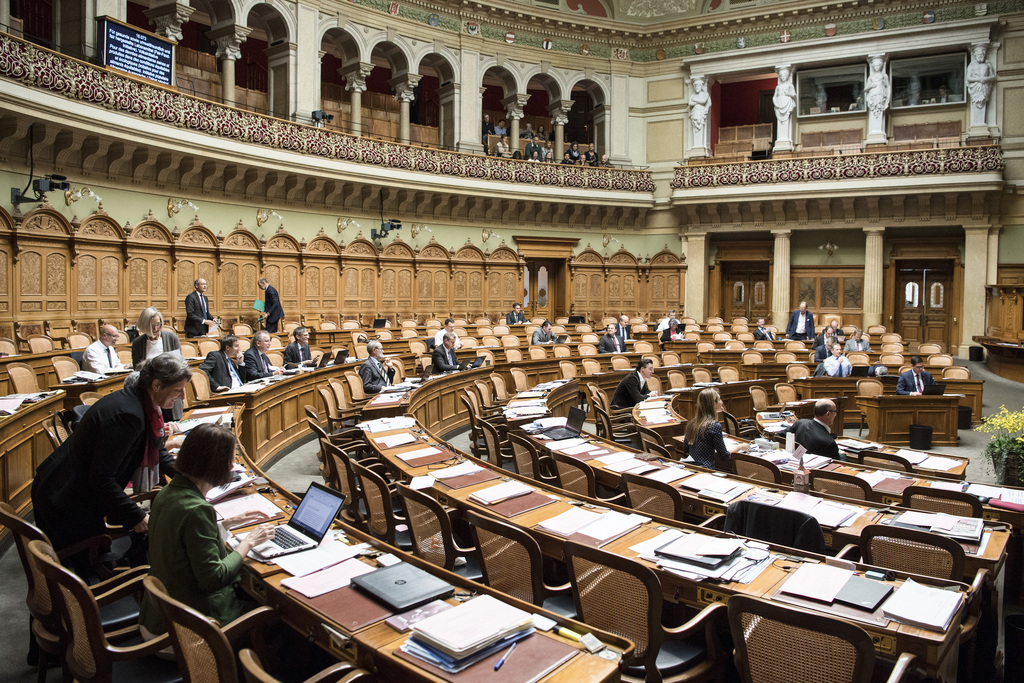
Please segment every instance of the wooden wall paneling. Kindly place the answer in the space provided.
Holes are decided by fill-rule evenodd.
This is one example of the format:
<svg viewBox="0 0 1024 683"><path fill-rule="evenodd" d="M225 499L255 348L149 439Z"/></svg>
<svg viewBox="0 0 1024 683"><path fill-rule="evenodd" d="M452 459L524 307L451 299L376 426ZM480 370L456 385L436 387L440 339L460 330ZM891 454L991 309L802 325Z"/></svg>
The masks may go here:
<svg viewBox="0 0 1024 683"><path fill-rule="evenodd" d="M338 245L321 229L320 233L304 246L302 256L302 278L305 302L303 314L308 322L329 320L340 326L338 300L340 251Z"/></svg>
<svg viewBox="0 0 1024 683"><path fill-rule="evenodd" d="M467 239L467 243L457 250L453 258L453 284L452 309L457 317L465 317L471 321L485 311L484 288L485 256L482 251Z"/></svg>
<svg viewBox="0 0 1024 683"><path fill-rule="evenodd" d="M377 294L376 287L377 281L378 251L372 242L362 237L361 233L356 238L343 247L342 266L343 298L342 319L356 319L361 321L371 319L376 309Z"/></svg>
<svg viewBox="0 0 1024 683"><path fill-rule="evenodd" d="M265 275L270 282L275 282L285 314L284 322L299 321L304 309L304 294L300 274L300 254L303 246L280 228L278 232L268 239L263 249ZM256 287L258 276L250 282L255 293L259 291Z"/></svg>
<svg viewBox="0 0 1024 683"><path fill-rule="evenodd" d="M996 284L1024 284L1024 264L999 264L997 272L997 280Z"/></svg>
<svg viewBox="0 0 1024 683"><path fill-rule="evenodd" d="M486 255L485 274L487 292L484 304L487 315L494 319L504 320L504 315L511 310L514 303L523 303L524 297L523 274L525 262L516 251L503 242L501 245Z"/></svg>
<svg viewBox="0 0 1024 683"><path fill-rule="evenodd" d="M124 304L122 276L124 272L125 238L124 230L105 212L99 210L78 225L75 245L79 255L75 264L75 293L71 300L73 320L77 330L98 337L98 320L111 318L120 326Z"/></svg>
<svg viewBox="0 0 1024 683"><path fill-rule="evenodd" d="M648 297L646 304L648 318L655 318L659 319L671 309L675 309L678 316L683 316L685 296L684 290L686 267L685 260L678 255L670 251L667 246L652 257L648 269L648 286L644 288Z"/></svg>
<svg viewBox="0 0 1024 683"><path fill-rule="evenodd" d="M418 250L416 257L416 268L417 302L418 308L442 320L452 312L451 289L452 274L451 253L433 238L429 242Z"/></svg>
<svg viewBox="0 0 1024 683"><path fill-rule="evenodd" d="M259 313L252 308L254 301L262 298L262 293L257 284L260 277L260 263L261 251L259 239L240 224L223 239L220 252L221 269L220 274L220 295L222 321L228 330L236 321L251 325L255 328ZM278 283L272 282L276 289Z"/></svg>
<svg viewBox="0 0 1024 683"><path fill-rule="evenodd" d="M986 331L987 335L1001 339L1015 342L1024 337L1024 285L1008 284L986 286L986 294L988 309L988 325Z"/></svg>
<svg viewBox="0 0 1024 683"><path fill-rule="evenodd" d="M385 247L380 257L380 305L374 313L375 317L392 318L392 325L396 324L395 314L402 318L415 315L416 310L414 284L417 270L416 251L399 236Z"/></svg>
<svg viewBox="0 0 1024 683"><path fill-rule="evenodd" d="M218 253L219 241L215 235L195 219L177 238L174 247L172 269L174 283L168 307L176 321L175 330L184 335L185 307L185 297L194 290L194 281L201 278L207 280L208 288L206 294L209 301L210 310L216 317L223 317L225 313L221 301L221 284L218 278ZM160 311L164 314L165 324L169 324L171 316L166 311Z"/></svg>
<svg viewBox="0 0 1024 683"><path fill-rule="evenodd" d="M573 283L573 299L569 312L574 315L585 315L589 319L600 319L607 307L605 296L605 281L607 274L604 257L589 246L577 254L570 260L570 270Z"/></svg>
<svg viewBox="0 0 1024 683"><path fill-rule="evenodd" d="M816 325L822 314L837 314L841 316L843 325L854 325L861 326L863 322L863 266L814 266L810 267L792 267L791 272L791 308L795 309L801 301L807 301L808 308L816 315Z"/></svg>
<svg viewBox="0 0 1024 683"><path fill-rule="evenodd" d="M0 208L0 337L15 339L13 320L12 294L14 290L13 283L13 268L11 235L14 229L14 221L7 212Z"/></svg>
<svg viewBox="0 0 1024 683"><path fill-rule="evenodd" d="M72 265L78 254L72 248L74 231L70 223L48 204L44 204L24 216L20 224L15 228L14 273L15 288L14 309L15 330L21 338L46 332L46 323L59 328L70 328L71 314L69 303L72 299L74 287Z"/></svg>
<svg viewBox="0 0 1024 683"><path fill-rule="evenodd" d="M154 305L161 313L169 326L171 314L176 305L173 296L172 273L173 265L171 256L175 238L167 228L156 220L148 219L133 227L127 237L125 269L127 273L125 286L126 294L121 298L128 303L120 312L101 315L99 319L117 324L122 314L128 326L134 325L143 309ZM188 282L191 291L192 278Z"/></svg>
<svg viewBox="0 0 1024 683"><path fill-rule="evenodd" d="M640 279L640 264L638 259L623 247L607 259L607 282L606 313L617 317L625 313L631 317L638 313L639 309L638 283Z"/></svg>

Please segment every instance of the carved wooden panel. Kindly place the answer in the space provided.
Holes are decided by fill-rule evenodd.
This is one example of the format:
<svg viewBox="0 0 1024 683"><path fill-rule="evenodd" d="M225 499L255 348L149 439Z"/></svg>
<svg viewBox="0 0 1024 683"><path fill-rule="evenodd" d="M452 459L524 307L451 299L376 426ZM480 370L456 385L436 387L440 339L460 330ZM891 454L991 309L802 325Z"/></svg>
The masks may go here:
<svg viewBox="0 0 1024 683"><path fill-rule="evenodd" d="M10 311L10 287L9 283L10 273L10 256L8 251L4 250L0 250L0 313L5 313Z"/></svg>
<svg viewBox="0 0 1024 683"><path fill-rule="evenodd" d="M807 301L808 307L815 315L816 324L820 324L822 314L839 314L843 325L861 325L863 320L863 267L852 267L832 266L830 267L796 267L791 270L792 283L791 290L794 297L790 307L794 308L802 301Z"/></svg>

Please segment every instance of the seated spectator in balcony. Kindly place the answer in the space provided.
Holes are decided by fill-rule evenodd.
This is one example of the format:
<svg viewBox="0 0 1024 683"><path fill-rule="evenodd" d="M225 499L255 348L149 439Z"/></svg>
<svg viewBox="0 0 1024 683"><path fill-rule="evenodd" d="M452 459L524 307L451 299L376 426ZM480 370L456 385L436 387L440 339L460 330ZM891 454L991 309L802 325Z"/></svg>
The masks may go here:
<svg viewBox="0 0 1024 683"><path fill-rule="evenodd" d="M626 351L622 342L616 333L616 323L610 323L606 329L606 334L599 340L598 352L602 354L609 353L623 353Z"/></svg>
<svg viewBox="0 0 1024 683"><path fill-rule="evenodd" d="M573 141L568 152L570 159L573 164L580 164L582 156L578 148L578 143L574 142Z"/></svg>
<svg viewBox="0 0 1024 683"><path fill-rule="evenodd" d="M550 163L554 161L554 152L551 141L547 141L545 145L542 156L542 161Z"/></svg>
<svg viewBox="0 0 1024 683"><path fill-rule="evenodd" d="M549 134L546 130L545 124L540 124L537 130L535 135L535 139L545 142L553 139L553 132Z"/></svg>
<svg viewBox="0 0 1024 683"><path fill-rule="evenodd" d="M568 150L564 152L562 161L560 163L563 165L574 165L574 163L570 157L570 153Z"/></svg>
<svg viewBox="0 0 1024 683"><path fill-rule="evenodd" d="M863 338L863 332L860 328L856 328L852 338L846 341L844 352L871 352L871 347L869 341Z"/></svg>
<svg viewBox="0 0 1024 683"><path fill-rule="evenodd" d="M511 153L507 135L502 134L500 140L496 143L495 152L495 156L505 158L511 157Z"/></svg>
<svg viewBox="0 0 1024 683"><path fill-rule="evenodd" d="M609 168L613 168L614 166L610 161L607 154L602 154L599 163L599 167Z"/></svg>
<svg viewBox="0 0 1024 683"><path fill-rule="evenodd" d="M531 156L527 158L528 161L537 162L541 162L540 154L541 152L537 150L533 151Z"/></svg>
<svg viewBox="0 0 1024 683"><path fill-rule="evenodd" d="M456 336L452 333L444 332L442 344L436 346L432 354L433 371L437 373L457 371L459 368L459 362L456 356L454 347L456 342Z"/></svg>
<svg viewBox="0 0 1024 683"><path fill-rule="evenodd" d="M222 392L231 389L236 389L250 379L249 373L245 366L245 360L240 348L239 339L233 335L228 335L221 339L219 351L210 351L200 367L209 377L211 389L215 392Z"/></svg>
<svg viewBox="0 0 1024 683"><path fill-rule="evenodd" d="M500 119L495 128L495 134L504 136L508 134L508 128L506 119Z"/></svg>
<svg viewBox="0 0 1024 683"><path fill-rule="evenodd" d="M496 135L494 125L490 120L489 114L484 114L482 124L482 141L486 150L488 141L488 135Z"/></svg>
<svg viewBox="0 0 1024 683"><path fill-rule="evenodd" d="M522 160L523 157L521 152L517 149L512 152L511 158L517 160Z"/></svg>
<svg viewBox="0 0 1024 683"><path fill-rule="evenodd" d="M446 318L444 328L435 334L435 348L440 347L443 343L445 334L452 334L455 340L454 345L454 349L461 349L463 345L454 331L454 319L450 318Z"/></svg>
<svg viewBox="0 0 1024 683"><path fill-rule="evenodd" d="M528 139L532 140L536 137L536 133L532 128L532 124L526 121L524 129L520 133L520 139Z"/></svg>
<svg viewBox="0 0 1024 683"><path fill-rule="evenodd" d="M600 161L595 149L592 147L586 151L583 155L583 164L587 166L596 167Z"/></svg>
<svg viewBox="0 0 1024 683"><path fill-rule="evenodd" d="M550 321L545 320L539 328L533 332L530 345L554 343L556 337L552 331L552 326Z"/></svg>
<svg viewBox="0 0 1024 683"><path fill-rule="evenodd" d="M540 142L536 140L531 139L525 146L523 154L525 159L529 160L533 158L534 152L539 152L543 150L543 148Z"/></svg>

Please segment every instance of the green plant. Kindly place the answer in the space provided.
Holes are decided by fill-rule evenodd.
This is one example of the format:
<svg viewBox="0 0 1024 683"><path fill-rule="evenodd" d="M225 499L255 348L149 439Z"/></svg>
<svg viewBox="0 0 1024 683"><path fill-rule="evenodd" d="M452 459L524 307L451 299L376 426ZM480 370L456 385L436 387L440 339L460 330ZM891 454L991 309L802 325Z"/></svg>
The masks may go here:
<svg viewBox="0 0 1024 683"><path fill-rule="evenodd" d="M1008 411L1004 404L997 414L982 418L982 422L974 429L991 435L991 442L985 446L985 454L992 462L1001 483L1011 485L1017 484L1024 469L1024 409L1013 412Z"/></svg>

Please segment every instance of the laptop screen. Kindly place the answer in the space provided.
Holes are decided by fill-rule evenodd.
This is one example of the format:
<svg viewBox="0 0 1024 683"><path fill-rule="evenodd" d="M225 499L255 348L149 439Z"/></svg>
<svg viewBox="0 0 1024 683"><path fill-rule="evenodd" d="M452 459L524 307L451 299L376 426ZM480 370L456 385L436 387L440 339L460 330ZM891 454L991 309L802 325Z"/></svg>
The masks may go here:
<svg viewBox="0 0 1024 683"><path fill-rule="evenodd" d="M334 361L336 365L345 363L348 356L348 349L340 349L337 353L335 357Z"/></svg>
<svg viewBox="0 0 1024 683"><path fill-rule="evenodd" d="M373 320L372 327L374 329L380 329L386 327L387 319L379 318Z"/></svg>
<svg viewBox="0 0 1024 683"><path fill-rule="evenodd" d="M578 433L581 432L586 418L586 413L581 409L574 407L570 407L565 427L570 430Z"/></svg>
<svg viewBox="0 0 1024 683"><path fill-rule="evenodd" d="M322 539L333 522L345 499L345 495L316 482L312 482L307 490L289 523L315 539Z"/></svg>
<svg viewBox="0 0 1024 683"><path fill-rule="evenodd" d="M945 384L935 383L936 384L925 385L923 388L923 395L943 395L945 390Z"/></svg>

